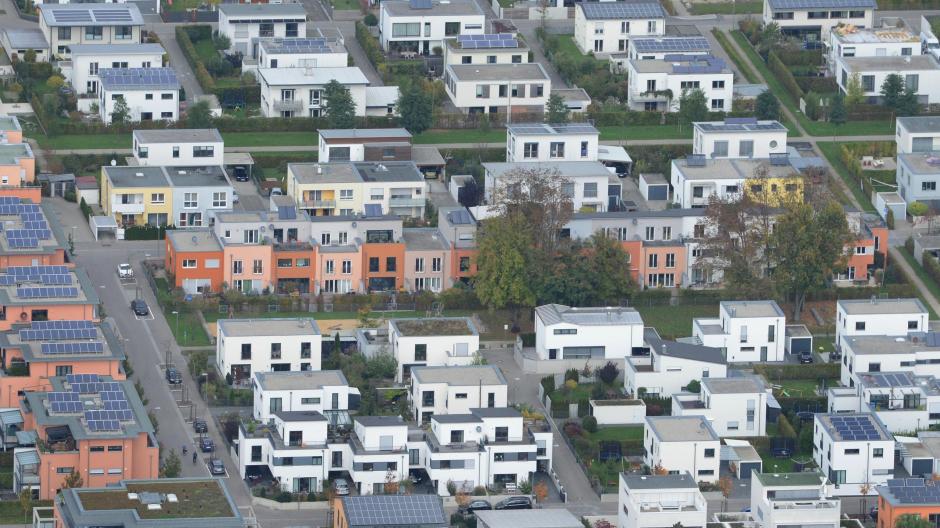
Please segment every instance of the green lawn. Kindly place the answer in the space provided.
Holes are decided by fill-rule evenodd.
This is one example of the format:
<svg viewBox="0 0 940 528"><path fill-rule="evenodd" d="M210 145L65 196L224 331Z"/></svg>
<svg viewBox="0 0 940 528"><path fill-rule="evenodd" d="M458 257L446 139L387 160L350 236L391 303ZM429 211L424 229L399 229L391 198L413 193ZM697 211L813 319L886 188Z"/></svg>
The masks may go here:
<svg viewBox="0 0 940 528"><path fill-rule="evenodd" d="M593 433L589 433L585 432L586 437L595 442L608 441L641 440L643 436L644 429L642 425L624 425L620 426L599 427L597 431Z"/></svg>
<svg viewBox="0 0 940 528"><path fill-rule="evenodd" d="M162 9L169 11L185 11L188 9L192 9L196 8L203 3L202 0L173 0L171 5L168 0L161 1Z"/></svg>
<svg viewBox="0 0 940 528"><path fill-rule="evenodd" d="M315 148L316 140L315 132L228 132L222 134L227 147L250 147L295 145L299 147ZM51 137L36 136L42 147L52 149L131 149L131 134L100 134L98 135L64 135Z"/></svg>
<svg viewBox="0 0 940 528"><path fill-rule="evenodd" d="M835 170L838 175L846 184L852 192L856 199L866 212L876 212L876 211L869 198L864 192L855 178L850 174L848 169L842 161L840 153L840 148L843 143L822 142L816 143L824 155Z"/></svg>
<svg viewBox="0 0 940 528"><path fill-rule="evenodd" d="M898 250L907 262L912 268L917 276L922 280L935 299L940 299L940 285L930 276L926 272L923 268L914 258L912 254L908 252L904 246L900 246ZM937 318L931 306L924 298L922 292L919 296L930 313L932 319Z"/></svg>
<svg viewBox="0 0 940 528"><path fill-rule="evenodd" d="M499 128L484 129L476 128L474 129L442 129L428 130L413 137L413 144L465 143L504 143L506 139L505 129Z"/></svg>
<svg viewBox="0 0 940 528"><path fill-rule="evenodd" d="M577 62L589 64L592 67L599 62L603 64L606 69L608 61L595 58L592 54L586 54L582 53L575 43L573 35L559 35L559 47L556 53L560 55L566 55Z"/></svg>
<svg viewBox="0 0 940 528"><path fill-rule="evenodd" d="M17 499L12 501L4 501L0 502L0 524L21 524L28 519L28 524L32 523L32 513L31 509L34 507L50 507L53 505L52 501L35 501L31 503L29 514L24 514L21 504Z"/></svg>
<svg viewBox="0 0 940 528"><path fill-rule="evenodd" d="M732 45L728 39L728 33L717 28L713 28L712 33L716 39L735 65L740 73L744 76L746 81L750 83L758 83L759 79L756 73L754 73L753 68L748 61L744 60Z"/></svg>
<svg viewBox="0 0 940 528"><path fill-rule="evenodd" d="M334 10L348 10L359 11L361 7L358 0L331 0Z"/></svg>
<svg viewBox="0 0 940 528"><path fill-rule="evenodd" d="M776 394L791 397L810 397L814 396L819 384L818 380L781 380L773 382L773 384L781 386L780 390L776 390ZM840 385L838 380L834 378L830 378L825 380L826 388Z"/></svg>
<svg viewBox="0 0 940 528"><path fill-rule="evenodd" d="M681 130L675 125L631 125L627 126L617 126L599 127L600 135L600 139L604 141L625 140L641 140L646 139L650 140L669 139L690 139L693 135L693 131L691 126L686 126Z"/></svg>
<svg viewBox="0 0 940 528"><path fill-rule="evenodd" d="M762 14L763 2L759 1L744 1L742 2L726 2L704 3L693 3L690 10L691 14L695 15L718 14Z"/></svg>
<svg viewBox="0 0 940 528"><path fill-rule="evenodd" d="M666 305L656 306L645 306L639 305L634 307L640 312L646 326L655 327L663 339L672 339L692 335L692 319L702 317L718 317L718 304L702 304L700 305L688 305L670 306Z"/></svg>
<svg viewBox="0 0 940 528"><path fill-rule="evenodd" d="M234 319L247 318L287 318L312 317L317 320L358 319L358 312L305 312L266 312L254 313L242 312L234 314ZM391 311L389 312L373 312L369 315L374 319L383 318L416 318L426 316L424 311ZM207 322L215 322L221 319L229 318L227 314L221 314L216 311L205 310L202 314ZM451 317L472 315L469 311L453 310L445 310L441 315Z"/></svg>
<svg viewBox="0 0 940 528"><path fill-rule="evenodd" d="M173 310L165 309L164 313L167 323L179 346L208 346L211 344L208 336L195 314L187 310L183 310L178 314L172 314ZM167 280L163 278L155 278L154 280L158 292L164 292L169 291L169 286ZM158 307L151 307L152 310Z"/></svg>

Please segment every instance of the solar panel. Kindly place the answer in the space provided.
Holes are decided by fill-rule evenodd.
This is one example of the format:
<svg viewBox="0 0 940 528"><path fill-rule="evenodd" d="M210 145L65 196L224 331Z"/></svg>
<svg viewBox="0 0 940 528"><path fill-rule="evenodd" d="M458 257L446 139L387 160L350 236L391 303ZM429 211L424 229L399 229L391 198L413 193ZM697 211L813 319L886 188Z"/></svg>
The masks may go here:
<svg viewBox="0 0 940 528"><path fill-rule="evenodd" d="M82 412L84 408L84 404L80 401L58 401L50 403L50 409L53 413L64 414L70 414Z"/></svg>
<svg viewBox="0 0 940 528"><path fill-rule="evenodd" d="M409 0L409 4L411 9L429 9L433 8L431 0Z"/></svg>
<svg viewBox="0 0 940 528"><path fill-rule="evenodd" d="M49 287L18 287L16 291L16 297L23 299L35 299L42 298L65 297L70 298L78 296L78 289L74 287L58 286L51 286Z"/></svg>
<svg viewBox="0 0 940 528"><path fill-rule="evenodd" d="M53 265L47 266L11 266L5 269L7 274L15 276L27 276L50 275L60 275L69 273L69 269L67 266Z"/></svg>
<svg viewBox="0 0 940 528"><path fill-rule="evenodd" d="M41 343L40 347L43 354L54 355L79 354L90 354L103 352L103 343L99 341L90 341L88 342L67 342Z"/></svg>
<svg viewBox="0 0 940 528"><path fill-rule="evenodd" d="M104 408L108 410L130 410L129 403L125 400L109 400L103 402Z"/></svg>
<svg viewBox="0 0 940 528"><path fill-rule="evenodd" d="M16 204L20 203L20 198L13 196L2 196L4 197L0 197L0 205L7 205Z"/></svg>
<svg viewBox="0 0 940 528"><path fill-rule="evenodd" d="M831 9L866 8L875 8L875 0L770 0L770 6L775 9Z"/></svg>
<svg viewBox="0 0 940 528"><path fill-rule="evenodd" d="M151 89L172 89L179 88L179 82L175 71L171 68L106 68L99 70L98 75L103 87L110 90L119 89L132 89L136 90Z"/></svg>
<svg viewBox="0 0 940 528"><path fill-rule="evenodd" d="M710 51L710 46L707 40L703 37L690 37L686 38L676 37L671 38L649 38L631 39L631 44L637 52L644 53L694 52L701 51Z"/></svg>
<svg viewBox="0 0 940 528"><path fill-rule="evenodd" d="M70 392L50 392L46 394L48 401L53 402L75 401L79 401L78 393Z"/></svg>
<svg viewBox="0 0 940 528"><path fill-rule="evenodd" d="M70 384L78 383L82 383L99 382L101 377L97 374L67 374L66 377L66 382Z"/></svg>
<svg viewBox="0 0 940 528"><path fill-rule="evenodd" d="M86 420L89 429L93 432L102 432L117 431L121 429L120 422L116 420L94 420L88 421Z"/></svg>
<svg viewBox="0 0 940 528"><path fill-rule="evenodd" d="M28 329L20 330L19 334L21 341L56 340L68 340L95 339L97 336L97 331L93 328L84 328L82 329Z"/></svg>
<svg viewBox="0 0 940 528"><path fill-rule="evenodd" d="M686 165L690 167L702 167L706 166L707 160L704 155L690 155L686 157Z"/></svg>
<svg viewBox="0 0 940 528"><path fill-rule="evenodd" d="M648 19L665 18L666 12L658 2L649 2L645 3L635 2L581 2L576 5L581 7L586 19Z"/></svg>

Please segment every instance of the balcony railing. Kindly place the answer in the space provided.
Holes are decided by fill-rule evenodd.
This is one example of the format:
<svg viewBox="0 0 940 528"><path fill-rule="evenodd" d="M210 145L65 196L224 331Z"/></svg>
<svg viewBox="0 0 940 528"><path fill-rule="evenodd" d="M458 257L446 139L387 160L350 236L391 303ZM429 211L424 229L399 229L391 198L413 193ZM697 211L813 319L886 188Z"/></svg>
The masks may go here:
<svg viewBox="0 0 940 528"><path fill-rule="evenodd" d="M662 512L674 513L675 512L684 512L705 511L705 505L689 504L652 503L641 503L640 510L645 513Z"/></svg>
<svg viewBox="0 0 940 528"><path fill-rule="evenodd" d="M303 110L303 103L299 100L279 100L273 102L273 109L276 111L299 111Z"/></svg>
<svg viewBox="0 0 940 528"><path fill-rule="evenodd" d="M336 200L305 200L303 203L305 208L317 208L332 209L336 207Z"/></svg>
<svg viewBox="0 0 940 528"><path fill-rule="evenodd" d="M125 214L140 214L144 213L145 209L145 204L141 203L113 203L112 208L113 212Z"/></svg>
<svg viewBox="0 0 940 528"><path fill-rule="evenodd" d="M630 91L630 99L635 101L642 102L657 102L661 101L665 102L669 99L666 95L652 91L646 91L642 92L636 91Z"/></svg>
<svg viewBox="0 0 940 528"><path fill-rule="evenodd" d="M55 526L54 507L33 507L33 519L32 528L54 528Z"/></svg>
<svg viewBox="0 0 940 528"><path fill-rule="evenodd" d="M829 509L836 509L840 508L840 503L835 501L818 500L816 501L773 501L772 506L774 510L806 510Z"/></svg>
<svg viewBox="0 0 940 528"><path fill-rule="evenodd" d="M423 198L419 198L391 197L389 200L390 207L420 207L425 205L425 201Z"/></svg>

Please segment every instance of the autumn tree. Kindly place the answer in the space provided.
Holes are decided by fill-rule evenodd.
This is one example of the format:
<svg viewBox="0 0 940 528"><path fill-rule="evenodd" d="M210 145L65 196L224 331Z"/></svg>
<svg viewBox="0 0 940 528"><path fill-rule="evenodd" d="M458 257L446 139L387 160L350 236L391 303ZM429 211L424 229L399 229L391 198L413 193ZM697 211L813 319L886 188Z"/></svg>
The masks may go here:
<svg viewBox="0 0 940 528"><path fill-rule="evenodd" d="M548 498L549 490L547 484L543 481L538 481L540 482L535 483L532 490L538 503L542 503Z"/></svg>
<svg viewBox="0 0 940 528"><path fill-rule="evenodd" d="M557 246L559 232L570 221L572 214L572 192L573 182L564 176L556 168L529 168L518 167L509 170L499 175L498 182L491 194L490 205L494 212L500 216L515 215L521 216L531 226L534 248L551 255Z"/></svg>
<svg viewBox="0 0 940 528"><path fill-rule="evenodd" d="M483 220L479 238L477 261L479 271L474 279L474 287L477 295L483 305L492 309L530 307L535 305L536 295L529 278L534 258L531 243L530 224L520 215L505 215Z"/></svg>
<svg viewBox="0 0 940 528"><path fill-rule="evenodd" d="M83 487L83 480L81 476L78 472L74 470L66 476L62 483L61 488L64 489L79 488Z"/></svg>
<svg viewBox="0 0 940 528"><path fill-rule="evenodd" d="M386 473L383 489L385 494L398 494L400 486L396 473L390 469Z"/></svg>
<svg viewBox="0 0 940 528"><path fill-rule="evenodd" d="M852 106L864 103L866 99L865 92L861 80L860 74L856 72L850 76L846 86L846 90L845 105Z"/></svg>

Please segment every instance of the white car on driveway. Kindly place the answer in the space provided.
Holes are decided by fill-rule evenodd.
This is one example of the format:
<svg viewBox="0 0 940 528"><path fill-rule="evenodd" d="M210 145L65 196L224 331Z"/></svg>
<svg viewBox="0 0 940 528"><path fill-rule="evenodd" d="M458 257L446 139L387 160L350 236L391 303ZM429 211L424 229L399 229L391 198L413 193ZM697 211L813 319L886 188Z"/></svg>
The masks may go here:
<svg viewBox="0 0 940 528"><path fill-rule="evenodd" d="M134 274L132 266L128 263L123 263L118 266L117 270L118 272L119 278L123 279L128 278L133 278Z"/></svg>

